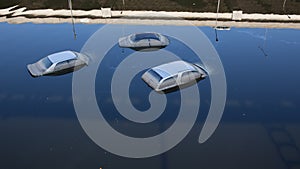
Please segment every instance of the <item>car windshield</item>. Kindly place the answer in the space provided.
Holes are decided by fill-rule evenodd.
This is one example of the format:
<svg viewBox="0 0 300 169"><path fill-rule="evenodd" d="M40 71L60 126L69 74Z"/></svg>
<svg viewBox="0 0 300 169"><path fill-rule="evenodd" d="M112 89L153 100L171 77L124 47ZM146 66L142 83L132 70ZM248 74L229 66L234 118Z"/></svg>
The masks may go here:
<svg viewBox="0 0 300 169"><path fill-rule="evenodd" d="M159 82L162 78L159 74L151 69L151 70L148 71L148 72L153 78L154 79L158 81Z"/></svg>
<svg viewBox="0 0 300 169"><path fill-rule="evenodd" d="M137 34L134 36L132 38L133 41L138 41L146 39L152 39L159 40L159 38L156 34L152 33L144 33L140 34Z"/></svg>
<svg viewBox="0 0 300 169"><path fill-rule="evenodd" d="M52 64L52 62L48 59L50 58L46 57L41 60L42 64L46 67L44 68L49 68Z"/></svg>

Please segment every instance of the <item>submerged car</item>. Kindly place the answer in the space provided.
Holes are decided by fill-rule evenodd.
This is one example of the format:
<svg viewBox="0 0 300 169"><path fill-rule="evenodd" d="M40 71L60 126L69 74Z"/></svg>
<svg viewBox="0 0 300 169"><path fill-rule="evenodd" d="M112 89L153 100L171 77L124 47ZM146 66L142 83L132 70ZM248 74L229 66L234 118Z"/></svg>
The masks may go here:
<svg viewBox="0 0 300 169"><path fill-rule="evenodd" d="M37 77L45 75L59 75L69 73L79 69L87 65L89 60L87 56L83 54L77 52L71 51L62 51L64 52L60 52L49 55L43 58L35 63L26 65L29 72L33 77Z"/></svg>
<svg viewBox="0 0 300 169"><path fill-rule="evenodd" d="M156 91L162 91L170 89L179 86L191 83L191 82L195 82L196 80L205 78L207 75L206 71L199 65L190 63L183 61L175 61L168 63L164 64L154 67L150 69L142 75L142 79L151 87Z"/></svg>
<svg viewBox="0 0 300 169"><path fill-rule="evenodd" d="M143 33L139 33L128 35L129 36L119 38L119 45L120 47L138 49L157 48L162 48L167 46L168 44L169 46L169 42L168 38L163 35L159 33L151 32L147 32Z"/></svg>
<svg viewBox="0 0 300 169"><path fill-rule="evenodd" d="M227 26L217 26L215 27L214 28L214 29L219 30L231 30L231 28Z"/></svg>

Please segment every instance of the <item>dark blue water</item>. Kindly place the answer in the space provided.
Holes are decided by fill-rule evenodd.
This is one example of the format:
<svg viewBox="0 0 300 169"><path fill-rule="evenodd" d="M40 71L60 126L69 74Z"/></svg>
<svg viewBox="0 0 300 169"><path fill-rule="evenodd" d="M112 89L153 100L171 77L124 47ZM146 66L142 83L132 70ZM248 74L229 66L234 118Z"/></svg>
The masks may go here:
<svg viewBox="0 0 300 169"><path fill-rule="evenodd" d="M158 156L142 159L133 159L117 156L104 150L91 141L80 126L73 107L72 96L72 74L50 77L32 78L27 71L26 65L34 62L47 55L58 51L67 50L80 51L83 45L93 33L103 25L76 25L78 35L77 40L73 40L72 27L68 24L21 24L15 25L0 23L0 52L1 56L0 69L0 135L0 168L6 169L29 168L33 169L38 168L142 168L231 168L300 168L300 124L299 90L300 56L300 31L291 29L263 29L233 28L229 31L218 31L219 42L215 42L214 30L207 27L199 27L212 42L219 54L225 70L227 83L227 100L225 110L220 124L213 136L203 144L199 144L197 140L209 108L210 98L210 84L208 78L198 83L201 95L201 105L196 123L186 138L179 144L168 152ZM153 124L132 124L119 114L111 102L99 103L99 107L106 112L111 112L104 115L111 125L120 132L137 137L149 137L165 130L170 126L176 117L178 90L167 94L168 99L174 100L174 104L167 105L170 111L165 113ZM97 74L96 85L96 91L97 99L110 97L110 82L114 69L126 55L135 52L129 48L123 51L116 45L106 56L102 68L107 68L104 74ZM134 79L130 89L130 97L139 99L133 103L138 110L146 110L150 106L146 96L152 91L140 78L142 71ZM191 62L198 61L187 57L194 55L184 47L180 46L180 42L173 41L166 49L173 52ZM126 127L119 125L121 121Z"/></svg>

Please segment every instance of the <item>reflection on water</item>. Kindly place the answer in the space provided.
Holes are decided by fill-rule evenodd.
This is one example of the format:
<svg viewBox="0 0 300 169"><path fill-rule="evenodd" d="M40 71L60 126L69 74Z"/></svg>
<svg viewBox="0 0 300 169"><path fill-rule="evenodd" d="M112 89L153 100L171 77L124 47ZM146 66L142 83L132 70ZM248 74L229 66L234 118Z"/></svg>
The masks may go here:
<svg viewBox="0 0 300 169"><path fill-rule="evenodd" d="M299 126L300 117L299 110L300 82L298 76L299 70L299 30L285 29L268 29L267 34L265 29L240 29L232 28L228 31L218 31L220 42L216 42L213 28L204 27L200 28L209 38L215 46L222 60L226 75L228 90L228 96L223 118L220 125L212 137L205 144L198 144L197 139L208 111L210 100L210 85L207 79L198 84L201 96L201 106L196 124L186 138L173 149L159 156L143 159L132 159L116 156L100 148L89 139L80 126L73 108L71 87L72 83L72 74L34 79L29 76L26 70L26 64L56 51L67 50L79 51L85 42L101 25L77 25L78 36L76 42L70 32L70 24L46 25L26 24L14 25L0 23L1 60L0 64L1 76L0 101L1 108L0 115L0 131L1 135L0 154L1 161L0 168L129 168L275 168L299 168L300 154L299 149L300 145ZM157 134L167 129L177 116L178 104L180 100L178 91L168 93L168 106L171 111L164 114L154 123L143 126L129 123L115 109L110 96L110 78L119 62L125 57L120 48L116 45L108 54L101 68L106 69L105 73L97 74L96 86L96 95L103 100L99 105L106 114L104 115L115 129L127 134L141 137L145 137ZM140 72L131 84L130 95L133 105L140 110L146 110L149 106L147 94L152 90L140 78L143 72ZM189 56L194 55L183 46L179 46L179 42L174 41L167 48L191 63ZM269 57L265 57L258 46L262 47ZM125 54L136 52L130 49L124 49Z"/></svg>

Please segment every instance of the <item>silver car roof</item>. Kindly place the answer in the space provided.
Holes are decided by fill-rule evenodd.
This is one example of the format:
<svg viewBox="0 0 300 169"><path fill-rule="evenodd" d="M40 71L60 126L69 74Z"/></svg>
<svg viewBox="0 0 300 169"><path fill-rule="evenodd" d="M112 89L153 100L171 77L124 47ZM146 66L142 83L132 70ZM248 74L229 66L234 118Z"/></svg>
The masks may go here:
<svg viewBox="0 0 300 169"><path fill-rule="evenodd" d="M180 72L189 70L192 71L197 71L192 65L184 61L175 61L166 64L160 65L156 67L152 68L152 70L159 74L162 78L168 77L176 74Z"/></svg>
<svg viewBox="0 0 300 169"><path fill-rule="evenodd" d="M77 58L77 56L74 52L70 51L62 51L64 52L60 52L52 54L48 56L47 56L52 63L56 63L61 62L68 60Z"/></svg>

